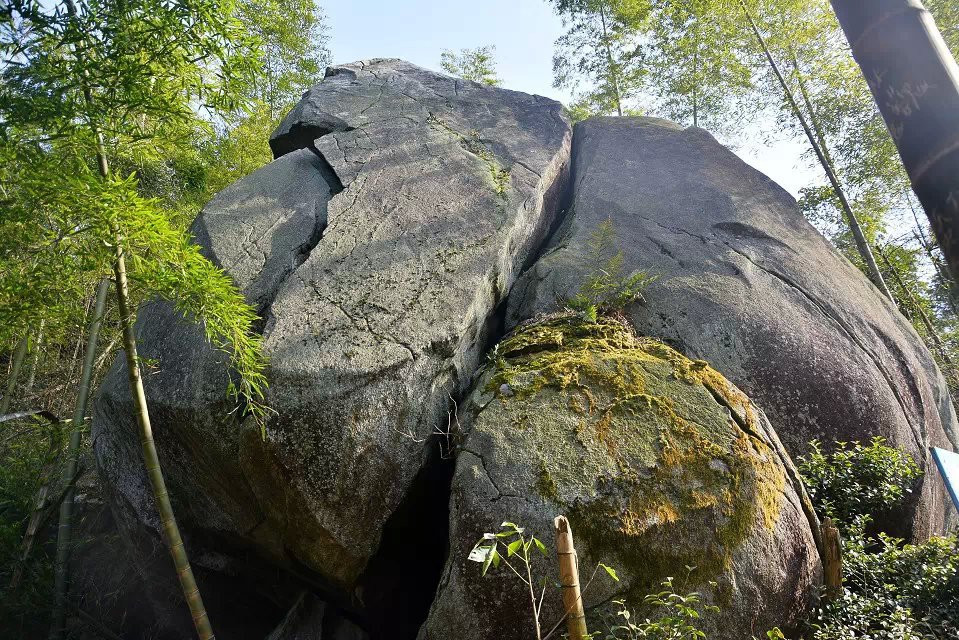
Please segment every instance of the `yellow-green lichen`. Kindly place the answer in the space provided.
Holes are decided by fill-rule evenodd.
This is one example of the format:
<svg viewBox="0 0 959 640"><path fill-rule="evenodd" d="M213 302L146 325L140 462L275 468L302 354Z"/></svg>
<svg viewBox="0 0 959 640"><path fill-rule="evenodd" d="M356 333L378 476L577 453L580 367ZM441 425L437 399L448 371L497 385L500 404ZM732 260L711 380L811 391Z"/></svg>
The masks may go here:
<svg viewBox="0 0 959 640"><path fill-rule="evenodd" d="M445 132L457 140L464 149L481 159L487 166L492 184L493 191L500 196L505 196L510 185L510 171L499 164L491 150L486 147L480 140L478 131L472 130L465 135L455 129L446 122L432 113L427 119L427 123Z"/></svg>
<svg viewBox="0 0 959 640"><path fill-rule="evenodd" d="M559 316L521 327L501 343L485 389L500 399L486 407L476 424L477 429L498 430L524 416L523 427L508 434L512 450L534 461L533 488L570 518L579 537L585 539L589 551L644 578L632 588L642 590L688 565L697 567L697 578L713 578L727 567L733 553L755 527L775 527L786 479L776 455L758 432L755 413L746 397L704 362L691 360L660 342L635 336L628 327L607 318L589 323L575 316Z"/></svg>

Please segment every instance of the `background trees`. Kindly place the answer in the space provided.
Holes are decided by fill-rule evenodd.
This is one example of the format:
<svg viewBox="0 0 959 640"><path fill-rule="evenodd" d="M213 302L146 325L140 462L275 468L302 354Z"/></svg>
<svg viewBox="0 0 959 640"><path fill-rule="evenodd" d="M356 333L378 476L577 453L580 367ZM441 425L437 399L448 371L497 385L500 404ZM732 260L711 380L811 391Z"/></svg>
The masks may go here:
<svg viewBox="0 0 959 640"><path fill-rule="evenodd" d="M573 90L579 98L569 109L577 115L611 114L624 115L635 111L629 104L638 94L646 70L642 62L642 52L638 47L637 37L648 24L649 6L645 0L554 0L556 12L562 16L567 32L557 40L553 62L554 74L554 86Z"/></svg>
<svg viewBox="0 0 959 640"><path fill-rule="evenodd" d="M499 86L501 82L496 74L495 46L490 45L471 49L465 48L456 53L450 50L444 50L441 55L441 66L446 73L491 86Z"/></svg>
<svg viewBox="0 0 959 640"><path fill-rule="evenodd" d="M262 412L263 366L258 337L251 329L256 316L225 274L206 260L185 231L212 192L269 160L267 137L278 116L317 76L326 55L320 8L312 3L235 4L229 0L119 1L68 0L55 3L14 0L0 14L0 224L0 345L25 345L19 369L28 375L8 375L4 400L13 409L41 406L75 419L51 426L27 421L5 423L0 455L18 473L2 475L0 514L9 534L2 539L4 584L16 583L15 597L4 596L3 624L19 624L13 635L23 635L25 625L46 625L50 599L51 558L47 549L32 550L41 557L31 563L29 539L60 508L61 523L50 636L60 638L64 629L73 481L77 478L78 446L85 437L86 396L117 345L123 343L144 444L144 456L168 542L201 638L212 637L169 504L152 438L132 327L135 307L147 296L167 297L187 319L201 321L212 344L231 353L237 386L225 390L256 416ZM113 283L116 305L105 303L105 284ZM102 339L97 341L98 318L105 308ZM14 541L29 521L23 545ZM244 145L254 138L260 147Z"/></svg>
<svg viewBox="0 0 959 640"><path fill-rule="evenodd" d="M744 55L750 44L746 33L737 28L738 16L734 11L737 7L727 2L712 0L677 0L670 2L654 2L650 3L649 35L640 38L649 70L648 78L649 90L658 112L671 119L693 126L705 126L726 130L739 123L738 113L751 86L752 69L748 58Z"/></svg>

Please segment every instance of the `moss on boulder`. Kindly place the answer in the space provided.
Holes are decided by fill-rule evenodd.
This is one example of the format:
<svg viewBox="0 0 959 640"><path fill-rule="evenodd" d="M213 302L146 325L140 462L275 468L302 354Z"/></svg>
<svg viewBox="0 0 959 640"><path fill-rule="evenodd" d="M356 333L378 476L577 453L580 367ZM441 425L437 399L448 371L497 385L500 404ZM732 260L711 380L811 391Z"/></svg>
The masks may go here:
<svg viewBox="0 0 959 640"><path fill-rule="evenodd" d="M596 582L586 597L592 606L618 596L637 604L667 576L684 576L691 565L690 586L706 589L708 599L724 609L717 629L745 616L787 626L795 622L809 604L819 575L819 558L793 467L764 417L745 396L705 362L688 359L661 342L635 336L629 326L608 318L592 323L570 315L559 315L521 326L497 346L471 398L465 439L454 480L451 513L452 552L447 573L421 638L439 638L438 630L454 624L458 637L513 638L502 626L485 628L483 612L494 606L489 590L509 594L512 586L506 577L480 582L478 568L464 561L471 546L482 533L509 519L531 527L542 539L551 540L551 517L563 513L570 518L581 556L581 570L587 578L598 560L617 567L623 580L616 584ZM516 594L516 618L522 618L522 595ZM540 565L553 579L553 558ZM736 634L715 637L742 637L741 620Z"/></svg>

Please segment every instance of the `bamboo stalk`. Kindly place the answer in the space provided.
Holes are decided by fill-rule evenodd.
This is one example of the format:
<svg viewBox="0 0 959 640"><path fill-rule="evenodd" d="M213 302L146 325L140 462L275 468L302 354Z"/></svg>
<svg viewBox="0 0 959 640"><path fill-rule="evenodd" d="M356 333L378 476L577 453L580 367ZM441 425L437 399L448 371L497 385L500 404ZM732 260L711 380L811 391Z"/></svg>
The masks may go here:
<svg viewBox="0 0 959 640"><path fill-rule="evenodd" d="M577 556L574 545L570 524L565 516L559 516L554 519L555 538L560 574L560 579L567 624L569 640L588 640L589 636L587 629L579 577Z"/></svg>
<svg viewBox="0 0 959 640"><path fill-rule="evenodd" d="M827 517L822 521L821 528L824 550L823 563L825 588L824 599L829 602L839 597L842 592L842 574L841 541L838 529L834 526L833 521Z"/></svg>
<svg viewBox="0 0 959 640"><path fill-rule="evenodd" d="M824 149L820 147L808 122L782 73L744 0L739 0L742 9L756 38L762 49L770 67L777 79L816 156L828 178L840 203L843 212L854 238L859 253L866 265L873 283L887 299L895 305L895 301L882 276L860 224L847 199L838 178L826 156Z"/></svg>
<svg viewBox="0 0 959 640"><path fill-rule="evenodd" d="M913 233L937 271L943 284L947 289L947 301L954 315L959 315L959 306L957 306L957 293L956 289L959 283L950 273L948 265L944 264L934 252L933 244L929 239L920 221L911 197L907 194L905 198L916 225Z"/></svg>
<svg viewBox="0 0 959 640"><path fill-rule="evenodd" d="M65 493L60 505L56 555L55 563L54 602L51 618L49 640L58 640L65 632L65 618L70 548L74 500L74 485L77 468L82 428L87 409L95 355L109 290L109 279L103 277L98 286L92 314L87 333L87 341L70 432L63 474Z"/></svg>
<svg viewBox="0 0 959 640"><path fill-rule="evenodd" d="M909 301L911 306L919 316L930 338L943 361L948 367L950 376L955 380L955 364L950 355L946 346L942 340L938 332L928 316L922 308L912 291L908 288L896 269L892 264L881 247L877 247L877 250L892 274L894 279ZM955 381L959 384L959 379Z"/></svg>
<svg viewBox="0 0 959 640"><path fill-rule="evenodd" d="M13 356L12 365L7 382L6 391L0 403L0 415L4 415L8 412L13 394L15 391L17 382L27 349L29 342L29 331L27 331L19 341Z"/></svg>
<svg viewBox="0 0 959 640"><path fill-rule="evenodd" d="M131 313L129 307L128 286L123 249L119 230L114 229L117 242L114 269L116 280L116 289L130 386L134 401L136 418L140 428L141 448L147 472L158 510L164 539L172 556L180 584L190 610L196 630L200 640L212 640L214 635L174 514L162 472L152 431L147 401L140 373Z"/></svg>
<svg viewBox="0 0 959 640"><path fill-rule="evenodd" d="M133 313L130 307L129 288L125 263L124 240L120 229L114 220L109 227L114 244L115 257L113 264L115 279L115 288L127 366L130 391L135 407L135 414L140 431L141 449L148 477L159 514L163 536L172 557L183 594L189 607L196 631L200 640L214 640L214 634L189 562L188 556L177 524L162 473L152 432L147 402L140 372L133 326ZM111 173L102 133L95 121L90 122L95 144L97 164L101 177L109 181ZM84 72L82 83L84 100L91 113L95 113L93 95ZM77 12L74 0L66 0L67 9L72 17L76 17Z"/></svg>
<svg viewBox="0 0 959 640"><path fill-rule="evenodd" d="M32 355L30 365L28 369L28 376L24 392L25 397L31 395L39 362L40 350L42 344L45 319L41 319L38 331L31 348Z"/></svg>

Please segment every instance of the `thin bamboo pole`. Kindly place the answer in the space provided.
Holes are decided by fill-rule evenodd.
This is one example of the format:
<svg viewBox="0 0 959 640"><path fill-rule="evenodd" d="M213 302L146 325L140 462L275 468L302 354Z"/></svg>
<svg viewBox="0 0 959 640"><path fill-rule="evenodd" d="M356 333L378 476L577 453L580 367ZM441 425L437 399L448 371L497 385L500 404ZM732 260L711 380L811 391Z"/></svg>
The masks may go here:
<svg viewBox="0 0 959 640"><path fill-rule="evenodd" d="M45 323L45 319L41 319L37 334L31 345L31 362L28 371L28 375L24 390L24 396L31 396L39 362L39 358L43 340L43 335Z"/></svg>
<svg viewBox="0 0 959 640"><path fill-rule="evenodd" d="M212 640L214 636L188 557L174 514L162 472L152 431L148 407L139 367L131 311L128 305L128 285L122 244L118 242L116 249L116 259L114 263L118 303L130 386L134 401L136 417L140 430L141 448L147 472L159 514L163 535L173 559L179 581L191 613L200 640ZM115 235L119 239L119 232L115 230Z"/></svg>
<svg viewBox="0 0 959 640"><path fill-rule="evenodd" d="M919 316L929 336L940 356L944 364L948 365L950 375L955 379L955 365L947 349L938 332L928 316L922 308L913 293L907 286L882 249L877 247L878 252L892 274L894 279L910 303L910 305Z"/></svg>
<svg viewBox="0 0 959 640"><path fill-rule="evenodd" d="M587 629L580 584L577 558L570 524L565 516L559 516L554 519L555 539L559 564L561 585L569 639L574 640L588 640L589 636Z"/></svg>
<svg viewBox="0 0 959 640"><path fill-rule="evenodd" d="M800 124L813 150L833 188L854 238L859 253L866 265L872 281L882 294L895 305L895 301L882 276L861 226L846 197L840 182L825 154L824 149L820 147L808 122L782 73L744 0L740 0L740 5L756 38L762 49L769 65L777 79L793 112Z"/></svg>
<svg viewBox="0 0 959 640"><path fill-rule="evenodd" d="M839 531L834 525L831 519L827 517L822 522L821 529L825 552L823 560L825 590L824 599L830 601L839 597L842 592L842 575L841 542Z"/></svg>
<svg viewBox="0 0 959 640"><path fill-rule="evenodd" d="M115 254L113 266L115 278L115 288L130 388L140 433L142 455L160 518L162 533L173 560L180 585L191 614L198 637L202 640L211 640L215 637L175 518L161 469L153 436L148 407L139 367L133 324L133 312L130 307L129 288L125 263L124 240L120 228L112 221L110 228ZM97 163L101 177L107 181L111 174L102 134L96 123L91 121L91 129L94 136ZM94 102L92 92L84 74L82 86L84 100L90 111L94 114ZM65 0L70 16L76 16L77 12L74 0Z"/></svg>
<svg viewBox="0 0 959 640"><path fill-rule="evenodd" d="M52 640L61 638L65 630L65 618L67 591L74 499L74 484L77 471L81 434L86 414L99 335L102 324L110 282L108 278L103 278L98 285L92 315L87 332L87 341L72 422L70 426L71 432L65 456L63 479L65 491L59 510L59 520L55 566L54 599L49 637Z"/></svg>
<svg viewBox="0 0 959 640"><path fill-rule="evenodd" d="M905 198L915 222L914 236L922 247L927 256L936 269L943 284L947 289L947 302L954 315L959 315L959 307L957 301L959 282L951 274L948 267L935 253L933 244L928 237L920 221L911 197L907 194Z"/></svg>
<svg viewBox="0 0 959 640"><path fill-rule="evenodd" d="M25 356L29 342L29 330L19 341L15 350L5 392L3 397L0 401L0 415L4 415L8 412L20 372Z"/></svg>

